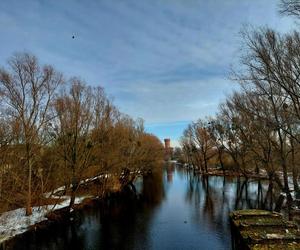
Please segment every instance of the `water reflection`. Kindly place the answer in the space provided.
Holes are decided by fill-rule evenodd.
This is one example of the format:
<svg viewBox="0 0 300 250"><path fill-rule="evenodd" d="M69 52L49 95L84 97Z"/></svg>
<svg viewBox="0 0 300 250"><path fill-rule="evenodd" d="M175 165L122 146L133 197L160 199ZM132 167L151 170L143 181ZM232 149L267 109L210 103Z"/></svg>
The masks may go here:
<svg viewBox="0 0 300 250"><path fill-rule="evenodd" d="M210 233L215 232L216 239L221 239L223 242L223 249L230 249L230 238L229 240L230 231L228 217L229 212L238 209L261 209L274 210L275 206L275 202L278 198L280 191L274 187L272 182L260 180L248 180L238 177L230 177L202 176L196 175L191 171L181 168L177 168L178 177L185 181L186 190L185 195L185 201L190 204L192 221L200 228L206 228L207 230L211 230Z"/></svg>
<svg viewBox="0 0 300 250"><path fill-rule="evenodd" d="M166 169L167 181L170 183L174 182L173 181L173 177L175 169L175 164L168 164L166 165Z"/></svg>
<svg viewBox="0 0 300 250"><path fill-rule="evenodd" d="M120 199L91 208L77 214L73 221L64 225L55 228L50 232L27 236L26 241L17 242L17 249L173 249L231 249L230 232L228 217L229 212L236 209L255 208L274 209L274 202L277 197L275 187L270 183L264 181L246 180L241 178L217 177L206 177L192 174L194 172L172 165L165 167L164 174L156 173L146 176L137 183L141 198L137 200Z"/></svg>

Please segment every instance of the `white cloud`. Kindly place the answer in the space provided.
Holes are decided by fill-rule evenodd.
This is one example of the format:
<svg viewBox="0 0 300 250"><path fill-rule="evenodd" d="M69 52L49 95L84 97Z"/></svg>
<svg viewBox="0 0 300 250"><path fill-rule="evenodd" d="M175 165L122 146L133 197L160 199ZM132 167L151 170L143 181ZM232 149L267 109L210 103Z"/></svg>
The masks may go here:
<svg viewBox="0 0 300 250"><path fill-rule="evenodd" d="M152 0L76 1L72 0L56 1L37 1L1 0L0 5L0 29L1 35L0 64L15 51L32 51L44 62L53 64L68 75L79 75L89 83L104 85L108 93L113 95L121 110L135 117L140 116L148 122L171 122L183 120L192 120L215 113L219 102L236 86L225 79L230 64L237 61L237 53L240 41L238 33L245 22L255 25L268 25L282 31L293 28L292 21L286 18L280 18L277 12L277 0L254 0L250 1L232 0L221 1L215 0L208 1L198 0ZM70 38L75 34L75 39Z"/></svg>
<svg viewBox="0 0 300 250"><path fill-rule="evenodd" d="M224 96L226 91L233 89L234 85L232 85L226 80L218 78L213 78L211 79L203 80L181 81L173 82L169 84L163 84L159 82L138 82L111 86L110 91L121 98L115 100L117 104L121 109L121 110L136 117L143 117L148 123L192 120L214 113L217 109L219 102Z"/></svg>

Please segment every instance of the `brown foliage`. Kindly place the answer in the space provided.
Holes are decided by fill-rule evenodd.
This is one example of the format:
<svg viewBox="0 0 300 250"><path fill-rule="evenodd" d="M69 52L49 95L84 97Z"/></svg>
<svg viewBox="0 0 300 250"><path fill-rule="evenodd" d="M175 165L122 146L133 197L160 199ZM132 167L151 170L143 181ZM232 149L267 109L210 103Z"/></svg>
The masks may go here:
<svg viewBox="0 0 300 250"><path fill-rule="evenodd" d="M142 120L133 121L129 116L120 113L108 98L101 87L90 87L78 78L72 78L66 81L51 65L40 66L36 57L25 53L15 55L9 60L7 69L0 69L0 93L1 97L0 128L0 203L3 210L19 207L26 205L27 214L31 214L31 206L48 202L44 196L44 192L50 192L59 186L65 186L66 190L71 196L70 206L72 206L78 189L85 178L110 174L112 180L118 180L123 170L136 171L155 167L157 162L162 159L162 145L157 138L144 132ZM100 181L103 189L109 186L108 181Z"/></svg>

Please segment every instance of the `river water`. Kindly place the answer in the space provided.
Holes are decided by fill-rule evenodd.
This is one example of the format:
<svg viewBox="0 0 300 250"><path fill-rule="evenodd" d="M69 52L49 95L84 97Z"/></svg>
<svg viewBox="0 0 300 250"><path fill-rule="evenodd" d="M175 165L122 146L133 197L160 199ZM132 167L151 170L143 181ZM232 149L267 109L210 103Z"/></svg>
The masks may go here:
<svg viewBox="0 0 300 250"><path fill-rule="evenodd" d="M231 249L231 237L228 216L229 212L235 209L250 208L263 208L270 209L273 205L274 197L268 183L254 181L244 182L235 178L213 176L205 178L200 176L196 176L190 171L171 165L163 169L163 174L157 174L153 177L148 177L141 181L136 183L137 190L141 193L143 198L138 202L128 199L115 201L108 204L89 208L76 214L73 220L66 224L56 227L49 232L30 236L15 245L20 249L169 249L175 250L194 249L223 250Z"/></svg>

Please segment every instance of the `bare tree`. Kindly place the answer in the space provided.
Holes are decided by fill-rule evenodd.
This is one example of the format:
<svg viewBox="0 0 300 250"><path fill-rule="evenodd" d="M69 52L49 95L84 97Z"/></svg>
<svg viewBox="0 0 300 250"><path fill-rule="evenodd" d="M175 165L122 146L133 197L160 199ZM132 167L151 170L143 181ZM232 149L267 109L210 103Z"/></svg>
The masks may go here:
<svg viewBox="0 0 300 250"><path fill-rule="evenodd" d="M3 181L4 175L8 168L8 163L7 159L8 153L8 149L11 139L12 139L11 132L8 122L6 121L2 118L0 118L0 200L1 200L3 193Z"/></svg>
<svg viewBox="0 0 300 250"><path fill-rule="evenodd" d="M209 130L209 124L204 120L199 119L198 121L191 123L188 127L184 132L184 135L181 141L184 150L188 154L187 156L191 161L195 168L198 167L204 172L208 173L208 161L213 155L212 153L214 144Z"/></svg>
<svg viewBox="0 0 300 250"><path fill-rule="evenodd" d="M212 142L214 146L217 150L218 154L218 159L224 175L225 175L225 171L224 158L225 152L226 146L225 148L226 143L226 139L225 135L224 124L222 124L222 119L219 117L215 118L210 118L208 123L209 125L209 131Z"/></svg>
<svg viewBox="0 0 300 250"><path fill-rule="evenodd" d="M225 139L225 143L223 144L227 152L230 156L234 163L235 169L243 174L245 178L248 178L249 171L247 169L247 163L249 159L247 156L249 152L249 145L243 141L242 127L241 126L243 123L243 118L235 107L233 99L227 99L226 102L220 105L220 113L218 117L221 122L223 131L223 139ZM232 96L239 99L237 92Z"/></svg>
<svg viewBox="0 0 300 250"><path fill-rule="evenodd" d="M260 120L272 127L276 136L272 139L272 147L277 153L282 170L284 183L284 189L290 201L291 199L288 183L288 172L289 168L288 159L290 152L294 155L293 150L295 147L295 141L299 142L299 134L296 128L299 127L300 102L299 89L299 70L300 54L299 45L300 43L299 34L296 32L282 36L269 29L263 29L259 31L245 33L245 42L247 46L247 53L242 57L242 62L245 67L245 72L236 75L238 80L246 91L252 90L257 95L264 99L264 109L255 108L261 111L256 113ZM294 175L298 173L294 170ZM295 169L295 164L292 164ZM294 186L297 187L297 182Z"/></svg>
<svg viewBox="0 0 300 250"><path fill-rule="evenodd" d="M280 9L280 13L285 15L294 16L298 18L300 17L300 1L298 0L281 0L279 5Z"/></svg>
<svg viewBox="0 0 300 250"><path fill-rule="evenodd" d="M70 79L66 85L58 91L59 87L64 83L63 77L50 66L40 66L36 58L29 54L24 53L15 55L9 60L7 68L0 68L0 208L2 212L14 207L23 207L26 203L26 214L30 215L32 211L32 204L47 202L43 194L47 191L52 191L64 184L70 195L70 209L73 205L79 188L82 183L86 184L86 178L97 177L97 181L105 190L107 181L113 189L122 188L120 176L125 168L130 176L124 184L130 185L135 177L135 173L141 173L150 169L155 169L161 162L163 158L163 147L158 138L145 132L142 119L134 120L117 109L101 87L90 87L77 78ZM102 179L110 173L109 181Z"/></svg>
<svg viewBox="0 0 300 250"><path fill-rule="evenodd" d="M76 78L70 79L70 87L68 90L64 90L62 94L56 99L54 107L56 118L54 125L54 130L56 134L56 140L58 148L58 153L63 161L66 169L69 170L71 182L71 190L70 209L74 204L76 192L80 185L80 181L84 172L91 162L92 151L94 144L91 138L91 132L94 124L94 120L97 116L95 114L95 98L92 88L87 86L80 80Z"/></svg>
<svg viewBox="0 0 300 250"><path fill-rule="evenodd" d="M39 66L38 60L32 55L26 53L22 54L17 54L8 61L9 69L0 69L0 91L3 99L5 112L13 120L18 121L19 131L19 143L25 146L25 150L26 166L28 170L28 186L26 212L27 216L31 214L32 186L32 172L36 157L36 154L43 142L42 132L45 127L50 122L52 118L49 114L49 108L53 99L57 87L63 83L62 75L54 70L52 66Z"/></svg>
<svg viewBox="0 0 300 250"><path fill-rule="evenodd" d="M187 128L185 130L181 139L181 145L183 149L183 151L188 162L193 168L194 170L198 170L199 168L202 172L203 170L203 165L202 156L200 151L195 140L195 133L193 124L189 124Z"/></svg>

